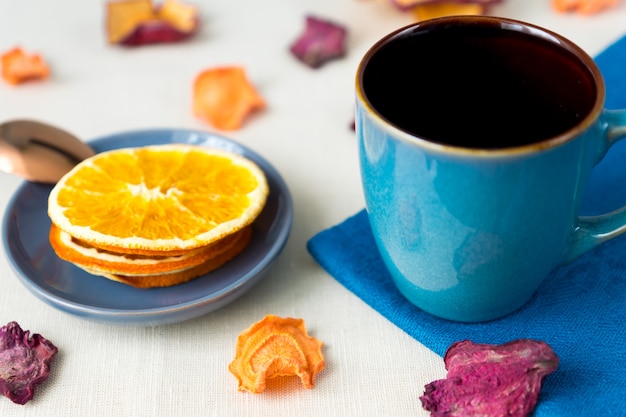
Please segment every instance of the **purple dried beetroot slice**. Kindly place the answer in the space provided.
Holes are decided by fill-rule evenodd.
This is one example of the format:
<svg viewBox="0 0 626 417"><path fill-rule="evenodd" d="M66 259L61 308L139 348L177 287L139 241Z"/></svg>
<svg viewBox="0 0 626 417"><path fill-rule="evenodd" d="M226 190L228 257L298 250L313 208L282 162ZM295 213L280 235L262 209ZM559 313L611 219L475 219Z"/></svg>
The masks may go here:
<svg viewBox="0 0 626 417"><path fill-rule="evenodd" d="M53 344L38 334L34 334L30 338L30 332L22 330L18 323L12 322L0 328L0 392L16 404L24 404L33 398L36 387L48 378L50 364L59 350Z"/></svg>
<svg viewBox="0 0 626 417"><path fill-rule="evenodd" d="M296 41L291 45L290 50L298 59L311 68L318 68L330 60L345 56L345 41L347 34L347 30L342 26L338 24L311 16L306 16L306 27L304 31Z"/></svg>
<svg viewBox="0 0 626 417"><path fill-rule="evenodd" d="M452 344L444 356L445 367L448 371L446 379L438 380L426 385L424 394L420 399L424 409L430 411L432 417L508 416L513 417L527 417L534 409L537 402L543 378L557 369L559 360L549 345L544 342L528 339L519 339L500 345L476 344L470 341L463 341Z"/></svg>

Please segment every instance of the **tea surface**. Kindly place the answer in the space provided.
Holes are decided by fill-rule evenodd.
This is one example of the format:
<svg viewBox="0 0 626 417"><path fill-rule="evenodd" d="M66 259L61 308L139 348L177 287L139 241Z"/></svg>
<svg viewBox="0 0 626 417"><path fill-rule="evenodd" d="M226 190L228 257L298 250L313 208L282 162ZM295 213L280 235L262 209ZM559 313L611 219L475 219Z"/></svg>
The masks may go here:
<svg viewBox="0 0 626 417"><path fill-rule="evenodd" d="M363 90L367 100L386 119L401 129L424 139L450 145L472 148L502 148L520 146L545 140L565 132L581 121L590 111L594 104L596 91L593 75L577 57L548 40L493 25L470 25L454 24L443 27L415 29L383 45L370 59L362 75Z"/></svg>

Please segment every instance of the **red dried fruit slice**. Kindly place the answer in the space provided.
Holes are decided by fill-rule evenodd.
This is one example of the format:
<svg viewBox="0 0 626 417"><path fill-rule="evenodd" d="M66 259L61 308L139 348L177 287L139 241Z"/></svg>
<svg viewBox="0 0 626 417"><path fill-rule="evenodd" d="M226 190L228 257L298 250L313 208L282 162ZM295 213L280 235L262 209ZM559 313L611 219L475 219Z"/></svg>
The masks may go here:
<svg viewBox="0 0 626 417"><path fill-rule="evenodd" d="M347 34L347 30L342 26L332 22L311 16L307 16L305 30L295 42L291 45L290 50L295 57L311 68L318 68L330 60L342 57L346 54L345 42Z"/></svg>
<svg viewBox="0 0 626 417"><path fill-rule="evenodd" d="M49 74L49 69L41 56L37 54L28 55L20 47L15 47L0 56L0 61L2 68L2 78L9 83L15 85L31 80L47 78Z"/></svg>
<svg viewBox="0 0 626 417"><path fill-rule="evenodd" d="M521 339L500 345L476 344L470 341L463 341L452 344L444 356L444 362L448 371L446 379L438 380L426 385L424 395L420 398L423 408L431 412L431 416L441 416L526 417L533 411L537 402L543 378L557 369L559 360L555 353L545 342L528 339Z"/></svg>
<svg viewBox="0 0 626 417"><path fill-rule="evenodd" d="M106 22L108 42L114 44L119 44L129 46L137 46L156 43L177 42L188 38L196 32L200 22L196 8L177 0L165 0L160 7L155 7L150 0L123 0L107 2L107 17Z"/></svg>
<svg viewBox="0 0 626 417"><path fill-rule="evenodd" d="M53 344L38 334L30 335L30 331L25 331L15 322L11 322L4 326L0 327L0 392L16 404L24 404L33 398L36 388L49 377L49 368L58 351Z"/></svg>

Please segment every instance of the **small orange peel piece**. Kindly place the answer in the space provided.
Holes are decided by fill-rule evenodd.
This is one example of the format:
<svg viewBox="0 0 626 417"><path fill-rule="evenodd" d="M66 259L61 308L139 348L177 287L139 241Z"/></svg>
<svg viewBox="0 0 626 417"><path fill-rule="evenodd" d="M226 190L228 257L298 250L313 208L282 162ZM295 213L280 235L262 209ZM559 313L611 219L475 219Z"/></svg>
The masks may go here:
<svg viewBox="0 0 626 417"><path fill-rule="evenodd" d="M255 110L264 108L266 104L262 97L258 94L254 87L248 80L244 68L237 66L228 66L208 69L201 72L195 79L193 85L193 110L195 115L221 130L235 130L241 127L248 114Z"/></svg>
<svg viewBox="0 0 626 417"><path fill-rule="evenodd" d="M485 10L485 5L478 3L466 3L455 1L439 1L416 6L411 10L418 21L447 16L456 15L479 15L483 14Z"/></svg>
<svg viewBox="0 0 626 417"><path fill-rule="evenodd" d="M553 0L552 2L553 8L557 11L562 13L569 12L576 12L583 15L590 15L598 13L605 9L617 6L618 0Z"/></svg>
<svg viewBox="0 0 626 417"><path fill-rule="evenodd" d="M260 393L265 390L267 380L275 377L286 376L298 376L305 388L310 389L314 387L314 378L326 366L322 352L322 342L308 335L305 325L304 320L297 318L283 318L273 315L267 315L264 319L254 324L240 334L237 340L235 358L229 365L229 370L239 381L238 390Z"/></svg>
<svg viewBox="0 0 626 417"><path fill-rule="evenodd" d="M2 78L10 84L15 85L20 84L27 81L47 78L49 74L49 68L41 56L37 54L28 54L19 47L15 47L0 56L0 61L2 68Z"/></svg>

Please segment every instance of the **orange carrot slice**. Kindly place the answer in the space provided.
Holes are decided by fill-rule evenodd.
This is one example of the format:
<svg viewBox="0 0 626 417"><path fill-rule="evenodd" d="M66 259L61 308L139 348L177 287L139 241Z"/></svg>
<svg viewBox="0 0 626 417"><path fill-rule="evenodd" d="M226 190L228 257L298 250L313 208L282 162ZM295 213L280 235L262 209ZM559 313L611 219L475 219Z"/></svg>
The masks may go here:
<svg viewBox="0 0 626 417"><path fill-rule="evenodd" d="M416 6L412 10L414 15L418 21L440 17L454 15L480 15L484 13L485 7L483 4L477 3L463 3L456 1L437 1L439 2L434 2Z"/></svg>
<svg viewBox="0 0 626 417"><path fill-rule="evenodd" d="M595 14L603 10L617 5L617 0L553 0L552 2L553 8L559 12L576 12L585 15Z"/></svg>
<svg viewBox="0 0 626 417"><path fill-rule="evenodd" d="M240 334L237 340L235 358L229 365L229 371L239 380L238 390L261 394L266 389L267 380L278 377L298 376L305 388L310 389L314 387L314 378L325 368L325 362L322 350L322 342L308 334L304 321L302 318L281 317L268 314L261 320L255 323Z"/></svg>
<svg viewBox="0 0 626 417"><path fill-rule="evenodd" d="M36 54L28 55L20 47L15 47L0 56L0 60L2 67L2 78L9 83L15 85L31 80L46 78L49 74L49 69L40 55Z"/></svg>
<svg viewBox="0 0 626 417"><path fill-rule="evenodd" d="M208 122L215 127L222 130L234 130L240 128L250 112L265 107L265 102L248 80L242 67L233 66L231 67L221 67L205 70L198 75L193 84L193 111L196 116Z"/></svg>

